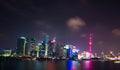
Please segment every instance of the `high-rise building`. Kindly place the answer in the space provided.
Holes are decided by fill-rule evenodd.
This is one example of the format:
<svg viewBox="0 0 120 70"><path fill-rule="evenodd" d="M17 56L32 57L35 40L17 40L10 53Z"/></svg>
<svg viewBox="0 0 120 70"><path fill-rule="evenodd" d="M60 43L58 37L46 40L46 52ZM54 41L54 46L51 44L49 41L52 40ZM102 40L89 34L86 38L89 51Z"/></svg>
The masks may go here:
<svg viewBox="0 0 120 70"><path fill-rule="evenodd" d="M48 56L54 56L55 50L56 45L55 44L56 41L54 37L53 39L49 41L48 46Z"/></svg>
<svg viewBox="0 0 120 70"><path fill-rule="evenodd" d="M48 55L48 49L49 37L50 36L46 35L45 40L45 57L49 56Z"/></svg>
<svg viewBox="0 0 120 70"><path fill-rule="evenodd" d="M46 45L45 46L45 41L42 41L40 47L39 45L40 49L40 56L43 57L44 57L45 53Z"/></svg>
<svg viewBox="0 0 120 70"><path fill-rule="evenodd" d="M67 57L71 59L73 56L72 48L70 47L67 51Z"/></svg>
<svg viewBox="0 0 120 70"><path fill-rule="evenodd" d="M35 44L36 40L33 38L32 37L29 41L31 51L32 49L33 51Z"/></svg>
<svg viewBox="0 0 120 70"><path fill-rule="evenodd" d="M30 38L29 41L29 55L35 55L36 54L35 45L36 41L35 38Z"/></svg>
<svg viewBox="0 0 120 70"><path fill-rule="evenodd" d="M20 55L27 55L28 53L28 52L27 39L25 37L21 37L17 39L17 49L16 53Z"/></svg>
<svg viewBox="0 0 120 70"><path fill-rule="evenodd" d="M66 58L71 58L69 59L73 58L73 56L72 45L66 45L64 46L65 50L64 48L65 51L64 52L66 53L64 54Z"/></svg>

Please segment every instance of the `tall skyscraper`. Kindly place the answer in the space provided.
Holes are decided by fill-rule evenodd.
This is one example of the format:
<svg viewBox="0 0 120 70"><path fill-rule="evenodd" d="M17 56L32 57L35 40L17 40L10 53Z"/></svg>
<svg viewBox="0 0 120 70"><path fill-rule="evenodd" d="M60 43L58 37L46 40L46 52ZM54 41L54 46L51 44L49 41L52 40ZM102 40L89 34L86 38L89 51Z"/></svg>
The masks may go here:
<svg viewBox="0 0 120 70"><path fill-rule="evenodd" d="M29 42L31 51L35 49L34 48L36 40L33 38L31 38Z"/></svg>
<svg viewBox="0 0 120 70"><path fill-rule="evenodd" d="M51 42L53 45L53 50L52 48L53 54L55 52L56 42L56 38L55 36Z"/></svg>
<svg viewBox="0 0 120 70"><path fill-rule="evenodd" d="M25 37L21 37L17 39L17 52L16 53L20 55L26 55L28 51L26 50L28 50L27 43L27 39Z"/></svg>
<svg viewBox="0 0 120 70"><path fill-rule="evenodd" d="M66 55L64 56L67 58L71 58L69 59L73 58L73 56L72 45L66 45L64 46L65 50L64 48L65 51L64 51Z"/></svg>
<svg viewBox="0 0 120 70"><path fill-rule="evenodd" d="M35 45L36 41L35 38L30 38L29 41L29 53L30 55L34 55L36 52L35 53L36 49L35 51Z"/></svg>
<svg viewBox="0 0 120 70"><path fill-rule="evenodd" d="M48 55L50 56L54 56L56 44L55 45L56 39L55 37L49 41L48 46Z"/></svg>
<svg viewBox="0 0 120 70"><path fill-rule="evenodd" d="M49 56L48 55L48 47L49 37L50 36L46 35L45 40L45 57Z"/></svg>
<svg viewBox="0 0 120 70"><path fill-rule="evenodd" d="M70 46L69 49L67 51L67 58L70 58L70 60L73 56L72 48Z"/></svg>
<svg viewBox="0 0 120 70"><path fill-rule="evenodd" d="M45 56L45 52L46 48L45 41L43 41L41 42L40 51L40 56L43 57Z"/></svg>

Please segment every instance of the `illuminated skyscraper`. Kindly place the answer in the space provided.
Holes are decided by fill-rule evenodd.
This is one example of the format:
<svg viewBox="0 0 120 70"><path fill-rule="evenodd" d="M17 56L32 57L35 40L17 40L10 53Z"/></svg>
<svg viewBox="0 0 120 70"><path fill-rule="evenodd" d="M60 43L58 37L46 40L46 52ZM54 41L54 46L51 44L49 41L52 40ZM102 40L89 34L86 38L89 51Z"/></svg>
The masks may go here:
<svg viewBox="0 0 120 70"><path fill-rule="evenodd" d="M67 57L71 59L73 56L72 48L70 47L67 51Z"/></svg>
<svg viewBox="0 0 120 70"><path fill-rule="evenodd" d="M66 45L64 46L65 50L64 48L65 51L64 51L66 55L64 56L67 58L71 58L69 59L73 58L73 56L72 45Z"/></svg>
<svg viewBox="0 0 120 70"><path fill-rule="evenodd" d="M36 42L35 38L31 38L29 41L29 50L30 54L34 54L33 53L35 50L35 42Z"/></svg>
<svg viewBox="0 0 120 70"><path fill-rule="evenodd" d="M52 44L53 42L53 54L55 52L56 42L56 38L55 36L51 42Z"/></svg>
<svg viewBox="0 0 120 70"><path fill-rule="evenodd" d="M50 36L46 35L45 40L45 57L49 56L48 55L48 47L49 37Z"/></svg>
<svg viewBox="0 0 120 70"><path fill-rule="evenodd" d="M56 42L56 38L54 37L53 39L49 41L48 46L49 44L48 48L48 52L49 56L55 56L53 55L55 52Z"/></svg>
<svg viewBox="0 0 120 70"><path fill-rule="evenodd" d="M28 51L26 50L28 50L27 43L27 39L25 37L21 37L17 39L17 49L16 53L20 55L26 55Z"/></svg>
<svg viewBox="0 0 120 70"><path fill-rule="evenodd" d="M43 57L45 56L45 50L46 48L45 41L42 41L40 47L39 45L40 49L40 56Z"/></svg>
<svg viewBox="0 0 120 70"><path fill-rule="evenodd" d="M27 45L26 43L28 51L28 55L34 56L36 53L35 45L36 43L36 39L34 38L27 38Z"/></svg>

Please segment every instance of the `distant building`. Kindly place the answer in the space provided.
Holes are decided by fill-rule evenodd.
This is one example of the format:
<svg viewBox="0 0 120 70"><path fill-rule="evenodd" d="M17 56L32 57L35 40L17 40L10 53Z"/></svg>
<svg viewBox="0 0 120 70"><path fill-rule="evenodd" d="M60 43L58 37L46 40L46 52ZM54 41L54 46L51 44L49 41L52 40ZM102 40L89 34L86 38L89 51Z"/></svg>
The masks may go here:
<svg viewBox="0 0 120 70"><path fill-rule="evenodd" d="M71 58L69 59L73 58L73 54L71 46L68 50L67 48L67 58Z"/></svg>
<svg viewBox="0 0 120 70"><path fill-rule="evenodd" d="M84 50L81 54L77 54L79 55L78 58L78 59L82 59L80 58L85 59L90 59L90 54L92 59L94 56L94 55L89 52L85 51Z"/></svg>
<svg viewBox="0 0 120 70"><path fill-rule="evenodd" d="M64 57L72 59L70 58L73 58L73 52L72 45L65 45L64 48Z"/></svg>
<svg viewBox="0 0 120 70"><path fill-rule="evenodd" d="M45 57L49 56L48 55L48 47L49 45L48 44L50 40L49 37L49 35L46 35L45 38Z"/></svg>
<svg viewBox="0 0 120 70"><path fill-rule="evenodd" d="M29 55L33 55L33 57L36 53L35 46L36 41L35 38L31 38L31 40L30 38L28 42L29 44L29 53L28 51Z"/></svg>
<svg viewBox="0 0 120 70"><path fill-rule="evenodd" d="M44 57L45 55L45 50L46 44L45 46L45 41L42 41L40 45L38 45L39 47L39 53L40 57Z"/></svg>
<svg viewBox="0 0 120 70"><path fill-rule="evenodd" d="M27 39L25 37L21 37L17 39L17 48L16 53L20 55L27 55L28 54L28 50Z"/></svg>
<svg viewBox="0 0 120 70"><path fill-rule="evenodd" d="M48 46L48 56L54 56L55 50L55 46L56 48L55 41L56 43L55 39L53 39L49 41Z"/></svg>
<svg viewBox="0 0 120 70"><path fill-rule="evenodd" d="M12 52L12 50L4 50L4 56L10 56Z"/></svg>
<svg viewBox="0 0 120 70"><path fill-rule="evenodd" d="M9 50L0 50L0 56L6 56L4 57L11 56L12 50L8 49Z"/></svg>

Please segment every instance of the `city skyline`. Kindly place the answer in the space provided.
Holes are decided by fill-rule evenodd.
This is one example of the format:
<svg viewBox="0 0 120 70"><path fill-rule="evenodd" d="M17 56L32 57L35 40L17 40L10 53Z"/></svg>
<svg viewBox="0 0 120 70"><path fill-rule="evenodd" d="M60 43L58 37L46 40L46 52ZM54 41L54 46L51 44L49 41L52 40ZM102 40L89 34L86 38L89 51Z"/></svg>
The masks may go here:
<svg viewBox="0 0 120 70"><path fill-rule="evenodd" d="M89 34L92 33L93 33L93 52L101 52L103 51L107 53L112 50L113 51L116 53L119 52L120 48L120 22L120 14L119 3L118 3L114 1L98 1L92 0L91 2L87 0L83 1L84 0L76 0L74 1L70 0L69 2L63 1L51 1L53 2L47 1L49 2L43 1L39 1L33 0L35 1L29 0L30 1L24 0L20 0L22 1L1 1L0 4L0 10L1 8L0 15L0 48L15 48L17 45L17 38L21 36L29 37L38 39L37 40L37 41L41 41L44 40L45 35L49 35L53 37L56 36L57 43L64 44L72 44L76 46L81 50L89 50L89 43L88 45L89 39Z"/></svg>

